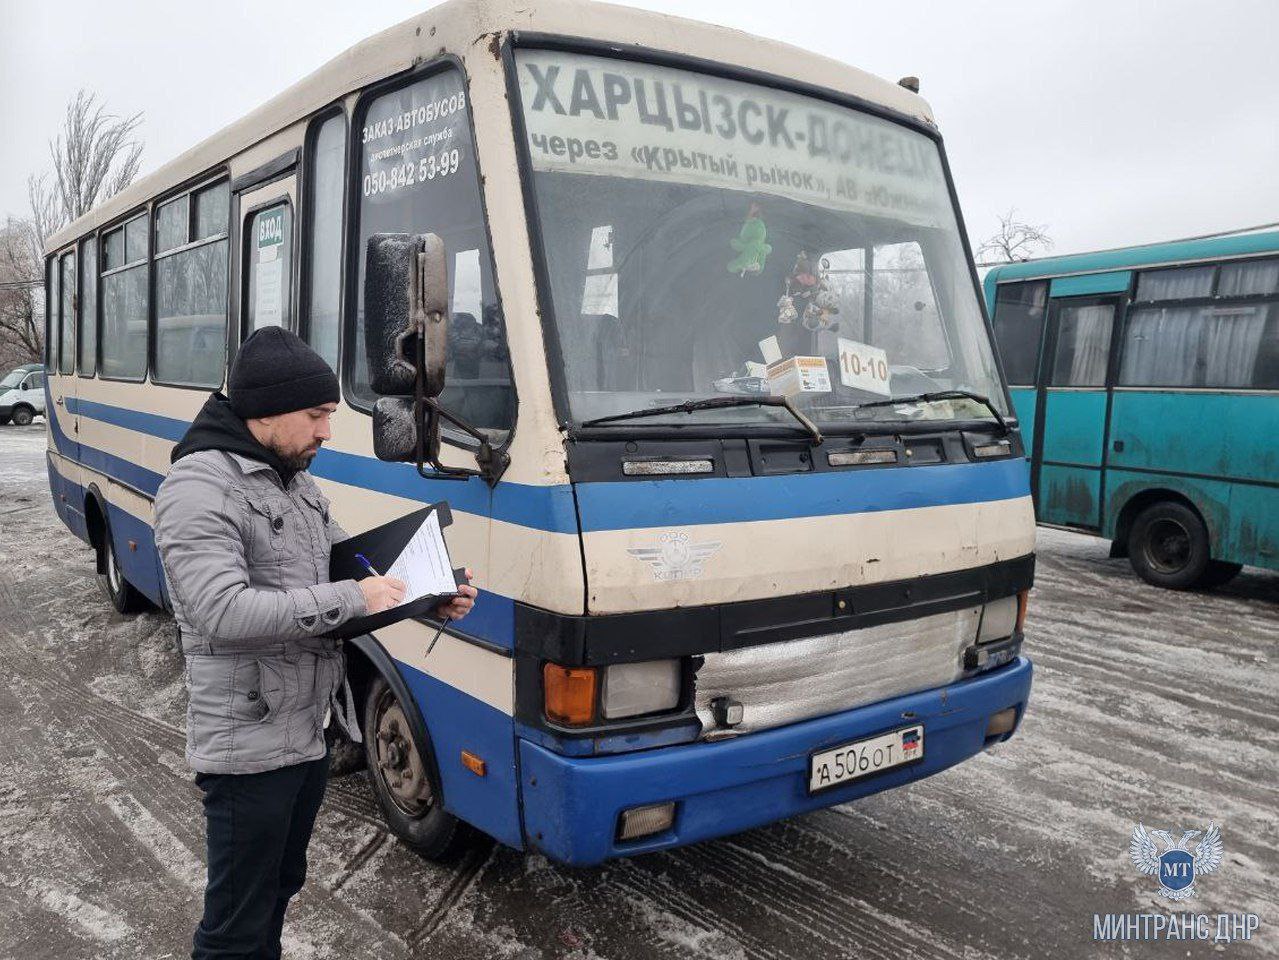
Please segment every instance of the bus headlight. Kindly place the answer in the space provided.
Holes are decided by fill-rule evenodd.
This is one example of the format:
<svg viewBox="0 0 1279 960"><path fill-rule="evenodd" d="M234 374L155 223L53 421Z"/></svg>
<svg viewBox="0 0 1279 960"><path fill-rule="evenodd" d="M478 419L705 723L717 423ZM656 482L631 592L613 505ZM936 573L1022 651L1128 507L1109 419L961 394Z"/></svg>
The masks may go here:
<svg viewBox="0 0 1279 960"><path fill-rule="evenodd" d="M602 714L607 719L617 719L670 710L678 706L681 686L680 659L667 659L642 662L611 665L604 670L602 697Z"/></svg>
<svg viewBox="0 0 1279 960"><path fill-rule="evenodd" d="M977 639L977 643L985 643L1012 636L1019 622L1020 601L1018 595L1012 595L987 603L984 607Z"/></svg>

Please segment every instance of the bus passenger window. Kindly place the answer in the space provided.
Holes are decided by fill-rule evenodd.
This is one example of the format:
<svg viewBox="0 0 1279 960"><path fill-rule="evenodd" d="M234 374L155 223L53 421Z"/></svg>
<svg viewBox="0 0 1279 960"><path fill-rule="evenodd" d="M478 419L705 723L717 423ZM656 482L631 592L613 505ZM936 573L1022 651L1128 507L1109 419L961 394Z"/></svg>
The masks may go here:
<svg viewBox="0 0 1279 960"><path fill-rule="evenodd" d="M1275 373L1273 359L1279 347L1274 319L1267 323L1268 314L1277 309L1268 303L1144 308L1131 312L1127 325L1119 383L1129 386L1247 388L1274 386Z"/></svg>
<svg viewBox="0 0 1279 960"><path fill-rule="evenodd" d="M1112 303L1095 305L1062 307L1059 314L1057 343L1051 382L1052 386L1104 386L1109 361L1111 334L1115 309Z"/></svg>
<svg viewBox="0 0 1279 960"><path fill-rule="evenodd" d="M1047 304L1048 282L1034 282L999 284L994 309L993 326L1008 383L1014 386L1033 386L1036 382L1036 373Z"/></svg>
<svg viewBox="0 0 1279 960"><path fill-rule="evenodd" d="M1273 294L1279 292L1279 259L1222 264L1216 294L1220 297L1234 297Z"/></svg>
<svg viewBox="0 0 1279 960"><path fill-rule="evenodd" d="M291 327L291 297L292 207L286 202L259 211L252 216L247 237L248 270L247 303L247 334L268 326Z"/></svg>
<svg viewBox="0 0 1279 960"><path fill-rule="evenodd" d="M222 384L225 358L228 276L228 193L226 182L197 191L194 196L195 219L191 217L192 195L184 195L157 208L155 380L166 383L211 388Z"/></svg>
<svg viewBox="0 0 1279 960"><path fill-rule="evenodd" d="M122 227L117 228L106 235L106 259L102 276L102 305L103 319L101 353L101 372L104 377L139 380L145 378L147 367L147 335L148 291L146 258L148 217L144 214Z"/></svg>
<svg viewBox="0 0 1279 960"><path fill-rule="evenodd" d="M47 370L52 370L57 356L58 326L57 319L58 283L57 262L55 258L49 258L46 264L44 365Z"/></svg>
<svg viewBox="0 0 1279 960"><path fill-rule="evenodd" d="M1190 299L1211 296L1216 266L1202 266L1145 271L1139 275L1136 297L1136 301L1156 301Z"/></svg>
<svg viewBox="0 0 1279 960"><path fill-rule="evenodd" d="M81 245L80 270L80 308L78 316L78 332L77 336L79 371L82 376L91 377L95 375L97 363L97 288L98 266L96 237L87 237Z"/></svg>
<svg viewBox="0 0 1279 960"><path fill-rule="evenodd" d="M315 135L308 173L310 181L309 242L307 306L302 312L305 339L334 369L338 368L339 329L340 317L343 189L345 174L345 142L346 120L342 113L325 119Z"/></svg>
<svg viewBox="0 0 1279 960"><path fill-rule="evenodd" d="M446 386L440 398L441 405L477 426L496 431L508 430L513 421L513 396L504 323L494 283L493 268L473 149L465 87L458 70L448 69L380 95L370 101L353 133L359 156L357 227L354 237L357 307L348 342L359 346L346 352L348 390L363 404L371 404L376 397L368 387L367 359L363 346L365 252L369 237L377 233L435 233L443 240L448 257L452 314L446 358Z"/></svg>
<svg viewBox="0 0 1279 960"><path fill-rule="evenodd" d="M75 259L74 254L69 253L62 256L60 261L61 279L60 329L59 372L65 375L73 373L75 368L74 341L75 272Z"/></svg>

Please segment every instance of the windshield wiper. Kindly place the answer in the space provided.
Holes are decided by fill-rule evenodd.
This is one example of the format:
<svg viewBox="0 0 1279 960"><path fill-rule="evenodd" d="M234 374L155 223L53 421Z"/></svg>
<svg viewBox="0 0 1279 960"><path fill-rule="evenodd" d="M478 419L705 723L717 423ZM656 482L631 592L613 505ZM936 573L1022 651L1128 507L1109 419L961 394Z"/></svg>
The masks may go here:
<svg viewBox="0 0 1279 960"><path fill-rule="evenodd" d="M680 413L691 413L696 410L737 407L754 405L785 408L812 438L814 444L820 445L825 440L816 425L795 407L788 397L761 396L757 397L731 396L706 398L660 407L654 407L601 417L582 422L579 426L588 427L651 416Z"/></svg>
<svg viewBox="0 0 1279 960"><path fill-rule="evenodd" d="M1011 432L1006 421L990 398L978 393L964 390L945 390L887 399L859 404L856 409L863 409L921 402L931 402L950 399L968 399L987 407L1005 435Z"/></svg>

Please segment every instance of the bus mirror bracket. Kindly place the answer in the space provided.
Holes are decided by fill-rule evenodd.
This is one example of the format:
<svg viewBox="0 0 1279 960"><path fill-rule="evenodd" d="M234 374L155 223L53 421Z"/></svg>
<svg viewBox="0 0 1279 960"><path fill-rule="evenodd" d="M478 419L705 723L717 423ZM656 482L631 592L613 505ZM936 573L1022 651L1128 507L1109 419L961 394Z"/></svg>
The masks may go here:
<svg viewBox="0 0 1279 960"><path fill-rule="evenodd" d="M374 441L375 455L382 460L415 463L420 476L430 479L465 479L472 476L479 476L492 486L499 481L511 459L506 452L493 446L490 438L479 429L439 404L437 399L417 391L413 397L381 397L376 401L373 411ZM477 441L478 447L474 451L479 469L458 468L444 464L439 460L442 422L447 422Z"/></svg>

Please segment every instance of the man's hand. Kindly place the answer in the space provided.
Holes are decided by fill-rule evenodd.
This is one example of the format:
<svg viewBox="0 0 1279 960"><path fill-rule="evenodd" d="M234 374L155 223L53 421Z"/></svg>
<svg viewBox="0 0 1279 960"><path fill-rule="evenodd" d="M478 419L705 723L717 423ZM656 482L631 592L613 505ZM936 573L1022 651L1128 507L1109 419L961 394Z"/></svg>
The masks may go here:
<svg viewBox="0 0 1279 960"><path fill-rule="evenodd" d="M460 620L472 609L475 599L478 595L478 590L467 583L459 586L459 592L460 596L438 606L435 612L438 619L448 618L454 621ZM464 573L468 581L472 578L472 572L468 567Z"/></svg>
<svg viewBox="0 0 1279 960"><path fill-rule="evenodd" d="M401 580L392 577L380 576L367 578L357 581L364 596L367 614L371 615L382 612L395 606L403 599L407 587Z"/></svg>

